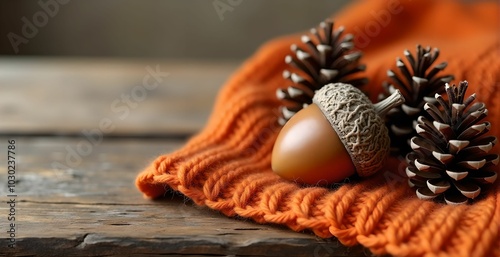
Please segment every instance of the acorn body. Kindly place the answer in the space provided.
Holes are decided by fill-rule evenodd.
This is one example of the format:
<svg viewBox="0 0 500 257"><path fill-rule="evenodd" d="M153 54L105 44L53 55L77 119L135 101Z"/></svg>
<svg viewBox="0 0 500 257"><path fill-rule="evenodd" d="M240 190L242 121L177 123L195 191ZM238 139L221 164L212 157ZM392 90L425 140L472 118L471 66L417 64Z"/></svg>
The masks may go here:
<svg viewBox="0 0 500 257"><path fill-rule="evenodd" d="M338 182L356 173L362 177L371 175L381 169L389 150L390 141L383 117L391 108L401 104L404 100L401 94L397 91L386 99L374 105L360 90L348 84L336 83L327 85L315 93L313 103L293 116L283 128L277 139L273 150L272 163L273 172L287 179L308 184L326 184Z"/></svg>
<svg viewBox="0 0 500 257"><path fill-rule="evenodd" d="M300 111L289 120L282 129L277 139L272 155L272 169L281 176L289 180L307 184L326 184L336 182L355 174L355 168L348 153L336 132L332 129L330 124L320 109L316 104L312 104ZM335 169L339 172L330 172Z"/></svg>

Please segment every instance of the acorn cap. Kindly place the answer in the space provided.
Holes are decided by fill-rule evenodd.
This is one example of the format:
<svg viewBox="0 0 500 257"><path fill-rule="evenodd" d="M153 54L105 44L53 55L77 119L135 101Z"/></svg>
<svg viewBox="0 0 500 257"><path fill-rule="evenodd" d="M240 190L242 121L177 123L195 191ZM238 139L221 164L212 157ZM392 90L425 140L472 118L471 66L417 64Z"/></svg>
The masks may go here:
<svg viewBox="0 0 500 257"><path fill-rule="evenodd" d="M318 90L314 96L313 101L321 110L341 140L349 154L359 176L364 177L369 176L382 168L385 158L390 150L390 140L383 116L392 108L403 103L404 99L398 89L390 96L384 100L376 104L372 104L368 97L358 89L348 84L340 83L331 83Z"/></svg>

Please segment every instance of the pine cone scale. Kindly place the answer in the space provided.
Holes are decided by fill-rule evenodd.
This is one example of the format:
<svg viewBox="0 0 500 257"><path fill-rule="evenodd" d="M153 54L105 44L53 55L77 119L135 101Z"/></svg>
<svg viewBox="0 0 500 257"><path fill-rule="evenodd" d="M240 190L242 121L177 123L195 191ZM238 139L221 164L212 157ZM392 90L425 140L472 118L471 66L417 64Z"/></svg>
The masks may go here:
<svg viewBox="0 0 500 257"><path fill-rule="evenodd" d="M321 68L320 73L322 77L322 81L327 81L332 80L339 75L339 71L338 70L328 69L322 69Z"/></svg>
<svg viewBox="0 0 500 257"><path fill-rule="evenodd" d="M482 184L492 184L497 178L497 173L493 171L487 171L483 172L477 172L470 175L471 179L472 179Z"/></svg>
<svg viewBox="0 0 500 257"><path fill-rule="evenodd" d="M432 193L436 194L440 194L444 192L450 188L451 186L451 184L447 181L440 178L436 179L428 179L427 182L427 186Z"/></svg>
<svg viewBox="0 0 500 257"><path fill-rule="evenodd" d="M486 165L485 163L484 168L492 168L498 165L500 159L498 154L492 154L490 155L485 156L486 161Z"/></svg>
<svg viewBox="0 0 500 257"><path fill-rule="evenodd" d="M424 172L439 173L442 171L442 167L437 163L430 159L418 158L414 161L415 168L416 167L419 171Z"/></svg>
<svg viewBox="0 0 500 257"><path fill-rule="evenodd" d="M467 169L478 170L483 167L486 163L486 160L484 159L480 159L482 160L470 160L459 162L456 164L459 166Z"/></svg>
<svg viewBox="0 0 500 257"><path fill-rule="evenodd" d="M420 171L417 169L413 167L408 167L406 170L407 175L411 178L420 177L418 178L431 179L441 178L442 176L438 173L426 172Z"/></svg>
<svg viewBox="0 0 500 257"><path fill-rule="evenodd" d="M440 110L433 104L426 103L424 106L424 110L434 119L440 122L445 122L445 119L441 114Z"/></svg>
<svg viewBox="0 0 500 257"><path fill-rule="evenodd" d="M449 149L450 153L455 155L463 149L467 147L470 143L468 140L449 140L449 146L448 151Z"/></svg>
<svg viewBox="0 0 500 257"><path fill-rule="evenodd" d="M317 58L319 58L321 68L322 67L323 67L328 63L329 59L328 57L332 55L332 52L333 50L331 46L321 44L316 47L317 52L319 52L319 54Z"/></svg>
<svg viewBox="0 0 500 257"><path fill-rule="evenodd" d="M465 181L453 181L454 186L460 191L460 193L466 197L472 199L476 198L480 193L481 192L481 188L476 184L471 181L467 180Z"/></svg>
<svg viewBox="0 0 500 257"><path fill-rule="evenodd" d="M420 108L411 107L411 106L404 104L402 104L401 108L404 113L409 116L412 116L417 114L420 113Z"/></svg>
<svg viewBox="0 0 500 257"><path fill-rule="evenodd" d="M433 151L432 154L434 157L435 158L443 164L446 165L453 161L454 159L454 155L450 154L443 153L441 152Z"/></svg>
<svg viewBox="0 0 500 257"><path fill-rule="evenodd" d="M426 77L433 77L438 73L446 68L448 63L447 62L443 62L439 64L438 64L431 69L432 70L427 73ZM440 78L444 78L442 77L437 78L439 79ZM443 76L445 77L447 76Z"/></svg>
<svg viewBox="0 0 500 257"><path fill-rule="evenodd" d="M469 172L465 171L460 171L446 170L446 174L451 178L456 181L461 180L468 176L469 174Z"/></svg>
<svg viewBox="0 0 500 257"><path fill-rule="evenodd" d="M421 199L428 200L434 199L434 198L439 195L433 193L432 191L425 187L419 187L416 192L418 197Z"/></svg>
<svg viewBox="0 0 500 257"><path fill-rule="evenodd" d="M413 83L413 79L412 81L413 76L408 69L405 64L402 60L402 59L398 57L396 61L396 67L400 70L403 75L403 76L406 80L406 83L409 85Z"/></svg>
<svg viewBox="0 0 500 257"><path fill-rule="evenodd" d="M491 127L491 123L489 122L484 122L484 123L476 125L473 125L463 131L457 138L460 139L467 139L465 138L473 139L477 138L486 133L489 132Z"/></svg>

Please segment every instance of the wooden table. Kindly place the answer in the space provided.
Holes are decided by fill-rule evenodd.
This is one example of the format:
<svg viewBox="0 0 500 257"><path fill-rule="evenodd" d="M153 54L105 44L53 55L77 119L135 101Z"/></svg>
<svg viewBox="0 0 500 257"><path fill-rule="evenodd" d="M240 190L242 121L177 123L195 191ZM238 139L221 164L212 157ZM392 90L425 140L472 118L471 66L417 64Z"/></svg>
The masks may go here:
<svg viewBox="0 0 500 257"><path fill-rule="evenodd" d="M369 256L368 251L360 247L346 248L334 239L320 239L308 232L298 233L283 227L256 224L248 220L229 218L207 208L195 206L191 201L174 192L168 192L162 200L153 201L144 199L133 183L138 172L157 156L178 149L187 138L201 129L207 119L219 88L237 67L239 63L141 60L15 58L0 59L0 192L1 196L0 213L0 256L204 256ZM8 140L15 140L15 157L16 167L14 192L8 192ZM163 80L153 89L144 89L144 80L152 70L162 71ZM10 232L10 222L15 223L15 248L9 248ZM104 119L108 123L102 141L96 132ZM11 212L9 200L15 200L14 212L15 221L7 221ZM128 104L122 104L122 95L133 97ZM140 91L147 92L143 98Z"/></svg>

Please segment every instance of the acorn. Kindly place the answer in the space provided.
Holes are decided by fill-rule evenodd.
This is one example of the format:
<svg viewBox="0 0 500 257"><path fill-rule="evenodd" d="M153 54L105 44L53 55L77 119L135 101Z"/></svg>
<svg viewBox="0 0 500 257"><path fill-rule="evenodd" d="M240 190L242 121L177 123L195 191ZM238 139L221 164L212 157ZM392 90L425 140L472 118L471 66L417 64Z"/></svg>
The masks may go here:
<svg viewBox="0 0 500 257"><path fill-rule="evenodd" d="M272 154L272 168L275 173L286 179L309 185L325 185L338 182L357 173L361 177L369 176L381 169L390 148L390 140L384 119L385 114L391 109L400 105L405 101L399 90L395 90L390 96L378 103L373 104L363 92L349 84L339 83L331 83L318 90L314 95L312 103L294 115L284 126L280 132L274 146Z"/></svg>

